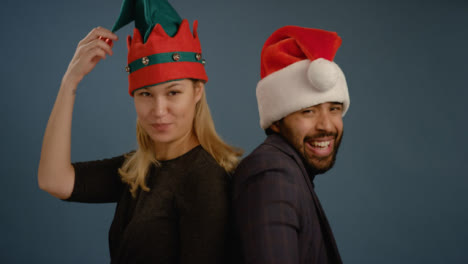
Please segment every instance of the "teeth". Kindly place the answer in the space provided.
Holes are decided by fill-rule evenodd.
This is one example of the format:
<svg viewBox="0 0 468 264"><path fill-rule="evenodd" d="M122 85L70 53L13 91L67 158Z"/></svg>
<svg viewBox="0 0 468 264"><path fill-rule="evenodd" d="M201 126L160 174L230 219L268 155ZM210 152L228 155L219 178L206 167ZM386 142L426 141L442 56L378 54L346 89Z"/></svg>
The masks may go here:
<svg viewBox="0 0 468 264"><path fill-rule="evenodd" d="M325 148L329 146L331 142L329 141L325 141L321 142L312 142L311 145L315 147Z"/></svg>

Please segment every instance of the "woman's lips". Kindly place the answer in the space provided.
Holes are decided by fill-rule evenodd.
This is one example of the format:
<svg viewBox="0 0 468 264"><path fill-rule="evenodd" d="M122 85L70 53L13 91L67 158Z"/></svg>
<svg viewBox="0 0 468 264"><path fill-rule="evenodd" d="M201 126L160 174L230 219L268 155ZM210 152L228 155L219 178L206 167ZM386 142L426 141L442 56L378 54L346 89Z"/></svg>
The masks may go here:
<svg viewBox="0 0 468 264"><path fill-rule="evenodd" d="M156 123L151 125L155 130L159 132L163 132L168 130L171 124L172 123Z"/></svg>

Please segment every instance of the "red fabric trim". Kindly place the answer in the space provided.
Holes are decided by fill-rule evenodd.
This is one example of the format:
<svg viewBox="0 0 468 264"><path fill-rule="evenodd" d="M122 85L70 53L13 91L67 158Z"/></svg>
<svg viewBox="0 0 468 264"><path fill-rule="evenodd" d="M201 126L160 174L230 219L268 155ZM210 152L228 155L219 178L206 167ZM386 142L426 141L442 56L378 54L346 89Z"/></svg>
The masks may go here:
<svg viewBox="0 0 468 264"><path fill-rule="evenodd" d="M205 71L204 67L201 63L195 62L172 62L168 63L164 63L148 66L134 72L129 75L129 94L133 97L133 91L137 89L142 87L154 85L172 80L180 79L184 79L188 78L197 79L208 81L208 78Z"/></svg>
<svg viewBox="0 0 468 264"><path fill-rule="evenodd" d="M161 53L179 51L201 53L201 47L197 32L197 21L194 22L194 33L192 34L188 21L184 19L181 24L178 31L174 37L168 36L160 24L156 25L149 36L147 42L143 43L142 36L137 28L134 29L134 34L133 39L129 37L127 42L128 46L128 63L146 56Z"/></svg>

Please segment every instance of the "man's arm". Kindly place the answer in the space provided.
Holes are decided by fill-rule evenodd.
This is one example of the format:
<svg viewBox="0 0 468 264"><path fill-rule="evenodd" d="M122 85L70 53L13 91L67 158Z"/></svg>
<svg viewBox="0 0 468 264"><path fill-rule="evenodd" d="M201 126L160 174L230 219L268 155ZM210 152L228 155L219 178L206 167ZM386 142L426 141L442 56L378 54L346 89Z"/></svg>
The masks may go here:
<svg viewBox="0 0 468 264"><path fill-rule="evenodd" d="M270 166L266 169L248 177L246 181L239 187L234 203L237 225L240 234L241 246L245 263L279 263L283 264L294 263L298 263L298 241L297 234L300 227L298 192L297 188L293 180L293 175L290 170L288 172L287 166L281 166L277 163L274 167ZM237 174L243 172L240 169Z"/></svg>

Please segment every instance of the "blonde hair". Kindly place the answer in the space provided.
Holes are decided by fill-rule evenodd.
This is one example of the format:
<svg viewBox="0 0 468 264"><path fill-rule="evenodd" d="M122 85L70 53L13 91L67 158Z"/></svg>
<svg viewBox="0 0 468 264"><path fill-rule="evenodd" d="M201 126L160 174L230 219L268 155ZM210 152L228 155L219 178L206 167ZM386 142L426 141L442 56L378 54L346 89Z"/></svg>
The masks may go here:
<svg viewBox="0 0 468 264"><path fill-rule="evenodd" d="M224 142L216 132L213 120L207 102L204 90L202 96L196 105L193 123L193 130L200 144L216 161L216 162L228 172L232 172L236 167L243 152L241 149L231 146ZM157 167L160 163L156 160L152 140L146 132L141 126L137 120L136 132L137 136L138 149L134 152L127 154L126 159L123 165L119 170L119 174L124 182L130 185L130 191L134 197L139 187L146 191L150 191L146 184L146 179L149 169L154 163ZM203 85L201 80L192 80L194 85Z"/></svg>

